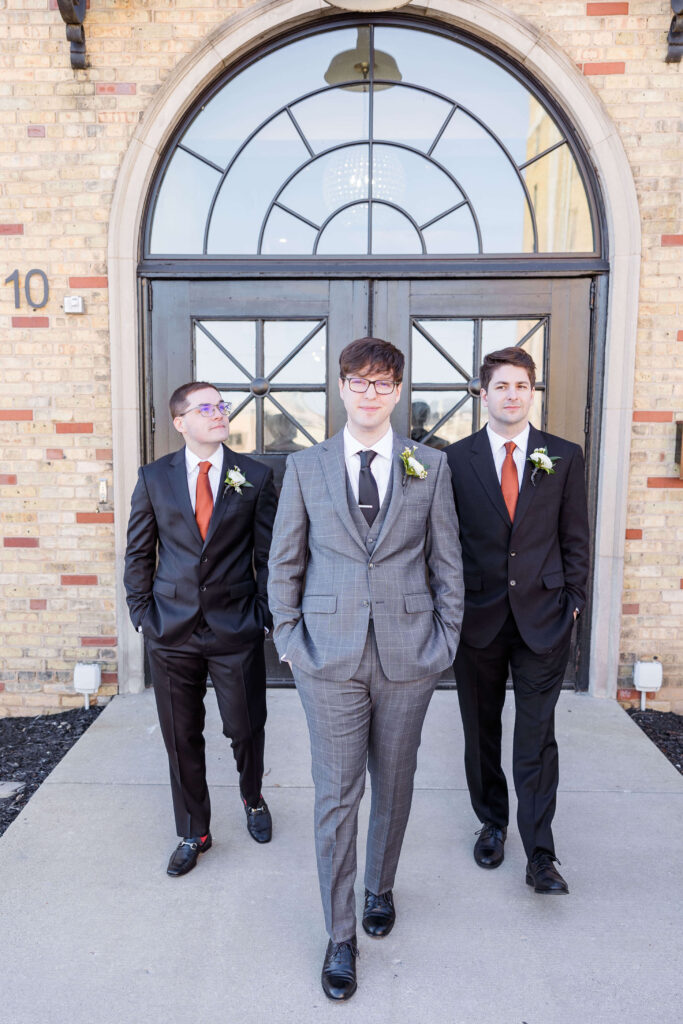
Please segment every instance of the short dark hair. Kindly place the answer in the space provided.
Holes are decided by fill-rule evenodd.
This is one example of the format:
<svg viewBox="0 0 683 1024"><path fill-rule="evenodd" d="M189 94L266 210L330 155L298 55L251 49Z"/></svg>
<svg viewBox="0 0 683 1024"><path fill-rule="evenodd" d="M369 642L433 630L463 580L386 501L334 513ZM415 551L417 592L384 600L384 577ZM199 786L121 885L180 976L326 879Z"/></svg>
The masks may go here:
<svg viewBox="0 0 683 1024"><path fill-rule="evenodd" d="M479 372L481 390L488 390L491 378L496 369L503 365L511 365L525 369L528 375L531 388L535 388L536 376L536 367L533 359L527 351L521 348L512 346L490 353L485 356Z"/></svg>
<svg viewBox="0 0 683 1024"><path fill-rule="evenodd" d="M195 381L183 384L174 391L169 400L169 407L172 419L174 419L185 411L188 404L188 398L195 392L207 388L211 388L218 391L214 384L204 381Z"/></svg>
<svg viewBox="0 0 683 1024"><path fill-rule="evenodd" d="M365 337L354 340L343 349L340 355L340 378L346 377L363 369L368 369L372 371L390 373L394 381L398 382L402 381L405 358L402 352L391 343L385 340L373 337Z"/></svg>

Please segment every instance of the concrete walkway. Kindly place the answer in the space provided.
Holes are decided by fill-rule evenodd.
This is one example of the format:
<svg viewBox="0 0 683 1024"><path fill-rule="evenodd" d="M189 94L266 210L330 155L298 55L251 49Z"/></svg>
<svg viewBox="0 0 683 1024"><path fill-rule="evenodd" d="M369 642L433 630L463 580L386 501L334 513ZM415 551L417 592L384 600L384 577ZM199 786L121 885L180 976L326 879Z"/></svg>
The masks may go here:
<svg viewBox="0 0 683 1024"><path fill-rule="evenodd" d="M515 827L511 828L504 865L492 873L477 868L471 854L475 828L462 769L462 735L455 692L436 693L425 724L414 803L395 890L399 921L387 940L371 940L360 931L359 990L349 1004L331 1004L321 992L319 974L326 943L314 862L308 740L303 713L295 691L271 692L264 791L275 820L274 842L260 848L247 836L229 744L221 736L213 695L209 693L207 728L214 845L188 877L170 880L164 870L175 841L164 753L151 694L115 699L57 768L0 841L0 1024L304 1024L333 1021L385 1024L679 1024L683 1017L680 977L683 915L683 779L616 704L571 694L563 694L557 714L562 778L555 832L570 897L539 897L524 882L524 856ZM506 706L506 764L510 764L511 700ZM362 868L367 804L365 796L359 847Z"/></svg>

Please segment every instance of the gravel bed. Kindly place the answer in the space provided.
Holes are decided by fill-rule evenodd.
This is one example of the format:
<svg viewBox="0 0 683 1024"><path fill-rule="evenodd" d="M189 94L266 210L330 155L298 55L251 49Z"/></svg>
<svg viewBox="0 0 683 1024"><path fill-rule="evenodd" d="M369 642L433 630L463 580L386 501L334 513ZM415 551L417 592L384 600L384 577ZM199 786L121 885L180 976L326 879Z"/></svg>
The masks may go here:
<svg viewBox="0 0 683 1024"><path fill-rule="evenodd" d="M679 715L672 712L664 712L653 710L641 711L630 707L626 712L639 726L681 774L683 774L683 715Z"/></svg>

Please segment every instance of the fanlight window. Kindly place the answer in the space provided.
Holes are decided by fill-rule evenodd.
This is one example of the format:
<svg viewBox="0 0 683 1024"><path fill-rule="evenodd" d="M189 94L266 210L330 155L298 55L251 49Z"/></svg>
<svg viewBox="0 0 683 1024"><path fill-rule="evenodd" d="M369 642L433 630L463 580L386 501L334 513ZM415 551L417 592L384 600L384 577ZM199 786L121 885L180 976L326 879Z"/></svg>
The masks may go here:
<svg viewBox="0 0 683 1024"><path fill-rule="evenodd" d="M324 30L289 43L246 66L207 101L175 144L156 194L148 246L148 255L249 255L278 256L593 253L596 247L589 202L569 139L543 102L508 69L465 43L421 28L382 23Z"/></svg>

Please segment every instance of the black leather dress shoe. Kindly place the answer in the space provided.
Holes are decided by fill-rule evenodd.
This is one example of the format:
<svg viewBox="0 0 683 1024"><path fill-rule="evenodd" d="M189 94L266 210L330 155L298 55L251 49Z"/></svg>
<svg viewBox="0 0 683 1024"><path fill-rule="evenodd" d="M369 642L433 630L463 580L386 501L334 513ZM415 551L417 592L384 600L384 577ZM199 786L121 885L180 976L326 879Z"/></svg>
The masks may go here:
<svg viewBox="0 0 683 1024"><path fill-rule="evenodd" d="M555 868L553 863L557 858L546 851L536 851L526 866L526 881L528 885L534 886L534 892L542 894L569 894L568 884Z"/></svg>
<svg viewBox="0 0 683 1024"><path fill-rule="evenodd" d="M366 933L373 937L380 938L389 934L394 925L396 918L392 891L388 890L384 893L376 895L365 889L365 898L362 924Z"/></svg>
<svg viewBox="0 0 683 1024"><path fill-rule="evenodd" d="M199 854L207 851L212 846L212 838L210 832L203 838L199 836L195 837L183 838L171 856L167 869L167 874L171 876L178 876L186 874L194 868L197 862Z"/></svg>
<svg viewBox="0 0 683 1024"><path fill-rule="evenodd" d="M473 852L475 861L480 867L490 869L498 867L504 861L504 847L507 831L506 827L500 827L490 823L485 823L477 833L478 837Z"/></svg>
<svg viewBox="0 0 683 1024"><path fill-rule="evenodd" d="M254 840L259 843L266 843L270 841L272 837L272 819L267 805L262 796L261 796L255 807L250 807L242 797L247 819L247 828L249 833Z"/></svg>
<svg viewBox="0 0 683 1024"><path fill-rule="evenodd" d="M354 993L357 987L355 959L359 956L355 934L350 940L336 943L329 939L322 970L321 979L323 991L331 999L340 1001L349 999Z"/></svg>

